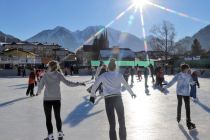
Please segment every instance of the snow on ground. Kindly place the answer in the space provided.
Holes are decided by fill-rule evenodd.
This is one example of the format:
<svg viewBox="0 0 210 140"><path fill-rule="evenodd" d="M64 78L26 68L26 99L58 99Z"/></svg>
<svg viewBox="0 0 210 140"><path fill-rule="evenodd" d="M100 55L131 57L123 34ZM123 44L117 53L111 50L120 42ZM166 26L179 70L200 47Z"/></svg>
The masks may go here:
<svg viewBox="0 0 210 140"><path fill-rule="evenodd" d="M157 90L154 90L150 80L149 94L145 92L143 82L139 82L135 81L133 88L134 92L138 95L136 99L131 99L130 95L125 91L123 94L123 98L125 107L125 111L128 140L185 140L183 139L192 140L210 140L210 95L210 79L200 79L201 89L198 90L199 103L191 102L191 114L193 122L197 125L197 131L193 131L189 132L185 124L185 114L184 103L182 109L183 109L181 125L177 125L176 118L176 106L177 104L175 90L175 85L170 90L170 94L165 95ZM11 78L0 78L0 140L40 140L47 136L47 131L45 125L45 119L43 109L43 102L42 95L34 98L26 97L25 94L27 86L27 78ZM62 110L63 130L65 134L65 140L108 140L108 123L105 111L103 99L99 97L96 103L94 106L88 103L89 96L85 89L92 83L90 81L87 87L81 87L69 88L62 84ZM68 77L69 80L76 81L87 81L92 77L86 76L74 76L72 77ZM53 117L54 131L56 136L56 130L54 118ZM166 79L171 79L171 76L167 76Z"/></svg>

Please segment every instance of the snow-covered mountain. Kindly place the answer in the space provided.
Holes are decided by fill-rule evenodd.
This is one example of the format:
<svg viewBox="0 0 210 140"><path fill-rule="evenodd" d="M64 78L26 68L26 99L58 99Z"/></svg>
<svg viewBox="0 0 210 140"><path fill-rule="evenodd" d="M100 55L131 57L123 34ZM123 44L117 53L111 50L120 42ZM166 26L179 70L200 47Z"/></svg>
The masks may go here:
<svg viewBox="0 0 210 140"><path fill-rule="evenodd" d="M186 37L178 41L177 44L183 48L187 50L190 50L194 39L198 39L200 42L203 49L210 50L210 25L209 25L205 27L196 33L192 36L190 37Z"/></svg>
<svg viewBox="0 0 210 140"><path fill-rule="evenodd" d="M5 42L6 41L8 43L16 42L20 42L21 40L11 35L6 34L0 31L0 42Z"/></svg>
<svg viewBox="0 0 210 140"><path fill-rule="evenodd" d="M26 41L32 42L36 42L47 43L45 42L52 43L56 43L64 47L64 48L68 48L69 50L74 51L78 48L88 39L92 36L99 31L105 27L101 26L90 26L83 30L78 30L74 32L71 31L63 27L58 26L58 27L55 28L50 30L45 30L30 38ZM108 27L107 32L110 44L110 47L115 46L119 46L125 48L129 48L135 51L138 51L143 50L143 40L142 40L135 36L129 33L122 32ZM92 41L88 43L88 44L92 44Z"/></svg>

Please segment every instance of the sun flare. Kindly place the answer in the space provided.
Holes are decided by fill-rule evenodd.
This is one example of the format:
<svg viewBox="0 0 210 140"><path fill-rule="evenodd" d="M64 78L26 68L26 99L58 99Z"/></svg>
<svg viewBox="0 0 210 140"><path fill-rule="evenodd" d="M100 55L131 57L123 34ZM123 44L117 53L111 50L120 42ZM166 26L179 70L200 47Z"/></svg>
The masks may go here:
<svg viewBox="0 0 210 140"><path fill-rule="evenodd" d="M135 8L142 8L147 4L148 0L132 0L134 5L137 7Z"/></svg>

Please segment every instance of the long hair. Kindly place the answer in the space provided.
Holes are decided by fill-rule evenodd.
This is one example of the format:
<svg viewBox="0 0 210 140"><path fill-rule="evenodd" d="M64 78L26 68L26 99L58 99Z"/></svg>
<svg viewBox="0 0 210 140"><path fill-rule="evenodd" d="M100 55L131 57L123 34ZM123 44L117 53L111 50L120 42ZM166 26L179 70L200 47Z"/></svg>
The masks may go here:
<svg viewBox="0 0 210 140"><path fill-rule="evenodd" d="M111 71L115 71L117 66L116 65L115 61L117 61L113 58L112 58L109 63L108 66L108 70Z"/></svg>
<svg viewBox="0 0 210 140"><path fill-rule="evenodd" d="M60 66L58 62L54 60L53 60L49 62L48 65L49 69L51 72L56 71L61 72Z"/></svg>

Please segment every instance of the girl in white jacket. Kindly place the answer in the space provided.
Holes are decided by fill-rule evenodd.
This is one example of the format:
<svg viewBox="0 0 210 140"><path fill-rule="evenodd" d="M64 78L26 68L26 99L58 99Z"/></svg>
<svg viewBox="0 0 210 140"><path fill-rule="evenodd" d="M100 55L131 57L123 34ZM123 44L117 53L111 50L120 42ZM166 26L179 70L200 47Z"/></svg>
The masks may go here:
<svg viewBox="0 0 210 140"><path fill-rule="evenodd" d="M110 127L109 134L110 140L117 140L117 136L115 128L116 124L115 119L115 110L117 113L119 125L119 134L120 140L126 140L126 130L124 112L124 107L121 96L121 85L122 83L125 87L130 93L133 98L137 97L136 96L131 89L125 80L123 76L123 75L118 72L114 71L116 70L116 67L115 60L111 60L108 66L108 72L106 72L97 78L97 79L92 88L91 92L91 96L90 101L94 103L95 99L95 92L99 85L102 83L103 91L103 93L102 93L105 98L105 106L108 119Z"/></svg>
<svg viewBox="0 0 210 140"><path fill-rule="evenodd" d="M77 86L86 84L77 82L76 83L66 80L62 73L58 71L61 71L59 65L57 61L50 61L48 65L48 72L45 73L45 74L38 85L38 88L37 95L39 95L44 87L45 85L44 98L44 110L46 118L46 124L48 132L48 137L43 140L54 140L53 133L53 128L51 120L51 115L52 109L53 107L54 111L56 123L58 134L58 140L62 140L64 135L62 131L62 123L60 115L61 105L61 99L60 82L62 82L68 86L74 87Z"/></svg>
<svg viewBox="0 0 210 140"><path fill-rule="evenodd" d="M181 120L181 116L182 100L184 99L186 111L186 123L189 130L194 129L196 127L194 123L191 122L190 105L190 85L195 85L195 83L192 78L190 74L188 74L189 69L190 69L189 65L185 64L182 64L181 67L181 72L175 75L174 78L163 88L168 88L170 87L177 82L176 90L177 96L178 105L177 106L177 122L179 123Z"/></svg>

